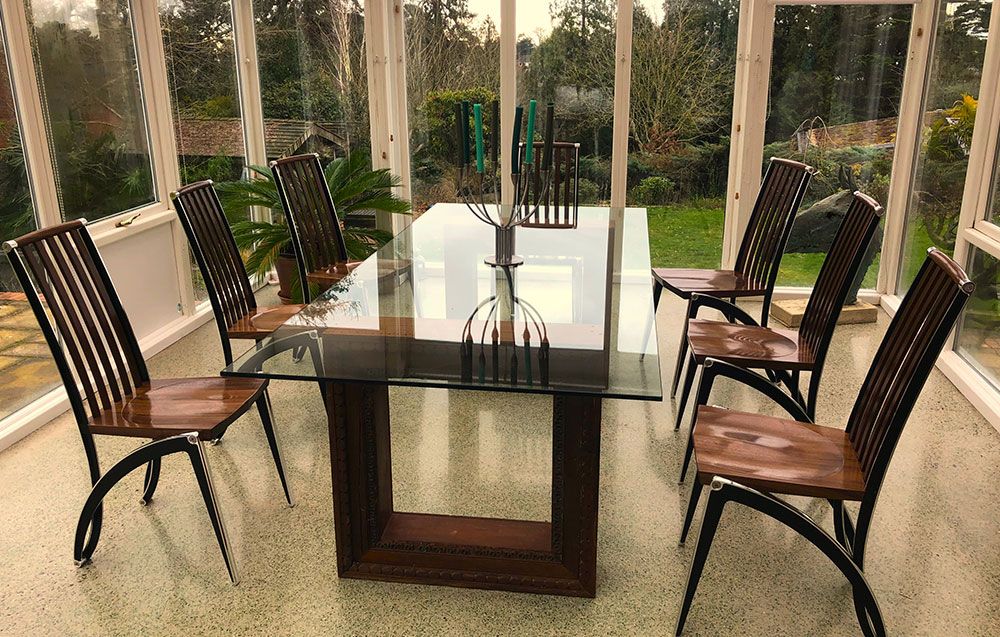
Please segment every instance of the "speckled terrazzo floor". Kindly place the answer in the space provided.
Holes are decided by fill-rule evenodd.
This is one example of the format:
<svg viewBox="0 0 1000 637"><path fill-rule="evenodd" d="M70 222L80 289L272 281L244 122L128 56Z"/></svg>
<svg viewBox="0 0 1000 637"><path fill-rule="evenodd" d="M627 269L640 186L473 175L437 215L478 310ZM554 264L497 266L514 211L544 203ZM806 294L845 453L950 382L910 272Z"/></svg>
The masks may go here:
<svg viewBox="0 0 1000 637"><path fill-rule="evenodd" d="M316 386L277 381L272 392L287 470L298 505L289 510L284 504L256 415L246 416L208 453L242 578L240 587L230 586L190 468L182 458L167 459L154 505L140 507L141 473L129 477L106 499L105 530L92 566L77 570L71 560L72 531L89 485L75 424L67 414L0 454L0 633L14 635L387 635L662 635L671 633L693 545L678 547L677 540L687 489L675 483L685 436L672 431L673 403L604 402L597 599L588 600L337 579L335 570L327 431ZM868 575L894 635L991 635L1000 623L1000 437L938 372L934 372L904 435L885 484L868 549ZM405 388L391 390L396 509L547 519L549 494L551 401L544 399ZM858 635L849 589L834 567L805 541L764 518L733 507L725 515L688 623L688 635ZM819 407L819 422L843 424L887 319L882 314L878 326L843 326L835 337ZM222 365L215 327L208 324L150 361L154 377L215 374ZM658 321L664 377L671 374L682 305L665 297ZM719 391L712 402L751 409L759 403L741 390ZM98 438L107 465L135 444L126 440ZM831 527L825 502L794 500Z"/></svg>

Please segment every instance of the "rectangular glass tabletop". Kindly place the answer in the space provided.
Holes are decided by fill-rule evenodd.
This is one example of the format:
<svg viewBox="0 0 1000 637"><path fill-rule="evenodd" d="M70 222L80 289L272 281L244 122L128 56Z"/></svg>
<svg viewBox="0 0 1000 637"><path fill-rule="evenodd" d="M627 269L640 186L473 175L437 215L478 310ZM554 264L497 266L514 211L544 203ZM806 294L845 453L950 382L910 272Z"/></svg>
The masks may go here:
<svg viewBox="0 0 1000 637"><path fill-rule="evenodd" d="M662 395L653 307L646 210L580 207L576 228L517 228L515 252L524 259L519 267L492 268L483 259L494 254L494 229L475 218L463 204L436 204L376 253L221 372L226 375L553 394L576 393L606 397L660 400Z"/></svg>

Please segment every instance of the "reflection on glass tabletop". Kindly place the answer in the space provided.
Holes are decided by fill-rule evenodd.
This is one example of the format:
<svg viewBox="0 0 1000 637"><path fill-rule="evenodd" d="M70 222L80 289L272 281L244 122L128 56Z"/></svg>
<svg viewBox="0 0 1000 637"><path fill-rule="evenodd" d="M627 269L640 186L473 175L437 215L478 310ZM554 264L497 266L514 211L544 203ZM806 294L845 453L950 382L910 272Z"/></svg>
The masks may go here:
<svg viewBox="0 0 1000 637"><path fill-rule="evenodd" d="M658 400L662 398L651 290L646 210L580 207L576 228L517 228L515 251L525 262L514 268L492 268L483 260L494 253L494 229L477 220L462 204L436 204L371 257L223 371L227 375L544 393L578 393L598 396Z"/></svg>

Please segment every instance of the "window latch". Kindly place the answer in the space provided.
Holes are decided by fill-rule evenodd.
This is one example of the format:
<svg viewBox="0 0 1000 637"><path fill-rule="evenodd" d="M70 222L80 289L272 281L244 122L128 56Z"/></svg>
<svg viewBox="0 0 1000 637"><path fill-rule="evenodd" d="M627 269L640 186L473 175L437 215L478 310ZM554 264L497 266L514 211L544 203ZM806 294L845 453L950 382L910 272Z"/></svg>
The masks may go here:
<svg viewBox="0 0 1000 637"><path fill-rule="evenodd" d="M141 213L136 213L118 221L114 226L118 228L122 228L130 226L137 219L141 216Z"/></svg>

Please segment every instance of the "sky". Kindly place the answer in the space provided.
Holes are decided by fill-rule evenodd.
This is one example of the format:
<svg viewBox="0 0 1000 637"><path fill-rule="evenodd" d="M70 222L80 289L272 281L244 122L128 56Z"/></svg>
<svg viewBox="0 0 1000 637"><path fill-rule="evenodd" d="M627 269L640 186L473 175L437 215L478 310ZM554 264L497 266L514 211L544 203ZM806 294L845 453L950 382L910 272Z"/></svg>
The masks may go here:
<svg viewBox="0 0 1000 637"><path fill-rule="evenodd" d="M536 35L540 33L544 35L551 31L551 18L549 14L549 0L502 0L515 2L515 6L517 29L519 35ZM499 30L501 0L469 0L469 10L480 18L490 17ZM637 4L643 5L652 16L659 15L662 5L662 0L635 0Z"/></svg>

